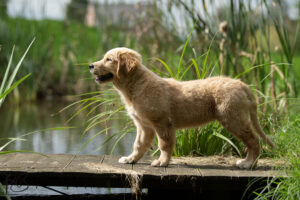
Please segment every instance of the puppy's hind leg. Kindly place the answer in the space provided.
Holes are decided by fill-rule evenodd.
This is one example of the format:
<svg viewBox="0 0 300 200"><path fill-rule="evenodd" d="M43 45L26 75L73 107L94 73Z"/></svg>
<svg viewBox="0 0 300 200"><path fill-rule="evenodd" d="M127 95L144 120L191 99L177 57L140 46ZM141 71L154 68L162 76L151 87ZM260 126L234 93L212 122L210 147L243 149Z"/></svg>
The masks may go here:
<svg viewBox="0 0 300 200"><path fill-rule="evenodd" d="M122 157L119 159L119 163L136 163L144 154L150 147L154 138L155 134L155 133L154 129L149 128L141 126L142 125L137 125L137 135L134 143L133 152L127 157Z"/></svg>
<svg viewBox="0 0 300 200"><path fill-rule="evenodd" d="M241 168L248 169L256 165L258 157L259 157L260 149L258 136L255 135L250 127L245 129L241 132L244 135L239 137L238 138L242 140L245 145L247 146L248 150L248 151L247 155L245 159L241 159L236 162L237 167Z"/></svg>
<svg viewBox="0 0 300 200"><path fill-rule="evenodd" d="M162 166L167 166L169 163L174 150L174 148L176 141L175 129L171 128L167 129L157 129L156 130L158 137L158 143L161 153L159 158L155 160L151 163L151 166L155 167Z"/></svg>
<svg viewBox="0 0 300 200"><path fill-rule="evenodd" d="M247 155L245 159L237 160L236 165L240 168L248 169L255 165L260 152L259 140L257 136L254 134L251 126L247 119L242 117L243 116L231 115L233 116L237 116L233 118L235 119L229 118L228 118L224 121L225 120L220 120L221 124L234 136L241 140L247 147L248 151Z"/></svg>

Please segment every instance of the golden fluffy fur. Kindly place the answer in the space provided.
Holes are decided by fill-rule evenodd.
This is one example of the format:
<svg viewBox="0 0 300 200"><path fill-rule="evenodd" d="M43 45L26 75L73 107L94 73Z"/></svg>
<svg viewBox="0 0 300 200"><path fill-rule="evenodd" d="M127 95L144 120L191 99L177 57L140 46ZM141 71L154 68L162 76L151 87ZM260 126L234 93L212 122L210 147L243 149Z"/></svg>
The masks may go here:
<svg viewBox="0 0 300 200"><path fill-rule="evenodd" d="M137 135L134 143L133 152L127 157L120 158L119 163L134 163L138 161L150 147L156 134L157 136L161 153L160 157L152 162L151 166L167 166L172 155L175 143L175 133L176 129L186 128L198 126L215 120L219 121L230 133L242 141L248 147L248 153L246 159L237 161L237 166L241 168L249 168L256 163L259 153L259 139L254 133L255 130L269 145L274 146L264 133L259 124L257 116L257 107L255 99L251 91L248 86L239 80L223 77L214 77L201 80L196 80L181 82L171 79L162 78L152 72L142 65L141 55L131 49L123 48L116 48L107 52L102 60L95 62L91 65L91 73L95 74L97 83L112 82L126 106L128 113L135 123L137 130Z"/></svg>

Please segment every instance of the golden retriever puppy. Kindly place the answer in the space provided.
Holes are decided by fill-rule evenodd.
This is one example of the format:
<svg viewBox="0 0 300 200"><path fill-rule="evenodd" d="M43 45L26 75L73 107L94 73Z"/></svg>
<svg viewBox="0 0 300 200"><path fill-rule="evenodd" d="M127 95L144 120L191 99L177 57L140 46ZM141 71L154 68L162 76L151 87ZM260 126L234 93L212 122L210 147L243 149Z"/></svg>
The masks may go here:
<svg viewBox="0 0 300 200"><path fill-rule="evenodd" d="M107 52L102 60L93 63L89 66L91 73L96 76L96 82L101 83L112 82L115 88L119 93L126 106L128 113L133 120L137 129L137 133L132 153L129 156L118 159L120 163L134 163L138 161L150 147L155 136L157 134L159 147L161 152L160 157L151 163L152 166L168 166L174 147L176 138L175 133L177 129L196 127L215 120L219 121L230 133L240 140L247 146L248 152L246 159L238 160L236 164L241 168L249 168L256 163L258 157L260 152L259 139L254 133L255 130L269 145L274 146L268 137L264 133L259 124L257 114L257 105L253 94L248 86L239 80L223 77L214 77L201 80L196 80L179 82L173 79L165 78L160 77L143 66L141 55L135 51L127 48L116 48Z"/></svg>

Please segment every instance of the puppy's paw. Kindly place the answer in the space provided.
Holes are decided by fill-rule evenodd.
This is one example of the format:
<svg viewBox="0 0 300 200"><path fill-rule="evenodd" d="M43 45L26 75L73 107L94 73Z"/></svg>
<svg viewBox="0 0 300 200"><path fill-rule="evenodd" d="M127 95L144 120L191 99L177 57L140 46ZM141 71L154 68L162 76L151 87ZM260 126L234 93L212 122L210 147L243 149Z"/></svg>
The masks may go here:
<svg viewBox="0 0 300 200"><path fill-rule="evenodd" d="M238 167L241 169L250 169L252 167L253 163L254 162L248 161L245 159L240 159L242 160L237 160L236 165Z"/></svg>
<svg viewBox="0 0 300 200"><path fill-rule="evenodd" d="M159 159L157 159L155 160L151 163L152 168L153 167L164 167L168 166L168 163L170 162L166 161L162 161Z"/></svg>
<svg viewBox="0 0 300 200"><path fill-rule="evenodd" d="M117 161L120 163L130 164L135 163L134 159L131 157L122 157Z"/></svg>

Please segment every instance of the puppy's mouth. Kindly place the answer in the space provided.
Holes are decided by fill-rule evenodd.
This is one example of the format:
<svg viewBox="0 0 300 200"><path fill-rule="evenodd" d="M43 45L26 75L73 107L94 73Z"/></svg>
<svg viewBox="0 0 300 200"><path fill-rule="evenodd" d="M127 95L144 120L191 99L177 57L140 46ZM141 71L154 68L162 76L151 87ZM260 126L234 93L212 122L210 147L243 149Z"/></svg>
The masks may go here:
<svg viewBox="0 0 300 200"><path fill-rule="evenodd" d="M111 73L107 73L109 74L101 75L97 75L96 77L96 81L99 82L104 82L109 80L113 78L113 74Z"/></svg>

